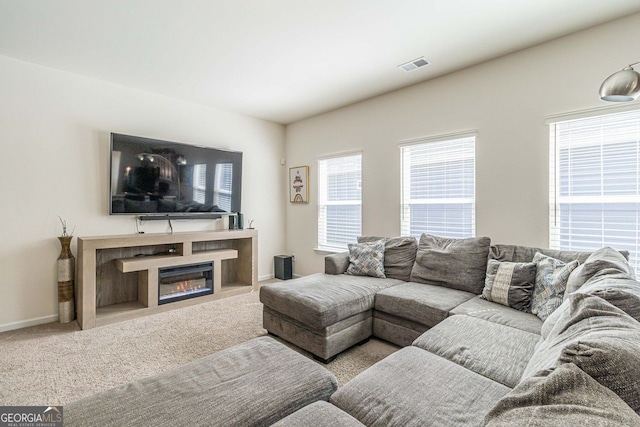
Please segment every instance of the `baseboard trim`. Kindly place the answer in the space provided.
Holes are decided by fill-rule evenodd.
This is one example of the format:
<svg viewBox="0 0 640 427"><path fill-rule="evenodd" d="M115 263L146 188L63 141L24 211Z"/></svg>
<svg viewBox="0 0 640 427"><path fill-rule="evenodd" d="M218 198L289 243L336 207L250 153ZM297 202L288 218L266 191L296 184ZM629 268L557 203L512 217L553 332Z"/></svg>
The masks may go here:
<svg viewBox="0 0 640 427"><path fill-rule="evenodd" d="M0 332L4 332L38 325L48 323L54 322L58 320L58 315L56 314L27 320L14 322L9 323L0 325ZM264 281L273 279L275 277L274 274L266 274L268 275L259 276L257 281Z"/></svg>
<svg viewBox="0 0 640 427"><path fill-rule="evenodd" d="M48 323L54 322L58 320L58 315L56 314L22 321L13 322L1 325L0 326L0 332L4 332L38 325Z"/></svg>

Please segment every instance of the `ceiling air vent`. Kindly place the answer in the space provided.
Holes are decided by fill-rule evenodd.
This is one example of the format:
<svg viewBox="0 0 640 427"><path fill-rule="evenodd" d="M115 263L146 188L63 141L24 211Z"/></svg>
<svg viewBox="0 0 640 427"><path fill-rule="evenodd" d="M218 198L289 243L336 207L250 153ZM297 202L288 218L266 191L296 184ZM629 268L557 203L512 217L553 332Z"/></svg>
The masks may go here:
<svg viewBox="0 0 640 427"><path fill-rule="evenodd" d="M429 62L425 57L421 57L400 65L398 67L408 72L416 69L419 68L429 65Z"/></svg>

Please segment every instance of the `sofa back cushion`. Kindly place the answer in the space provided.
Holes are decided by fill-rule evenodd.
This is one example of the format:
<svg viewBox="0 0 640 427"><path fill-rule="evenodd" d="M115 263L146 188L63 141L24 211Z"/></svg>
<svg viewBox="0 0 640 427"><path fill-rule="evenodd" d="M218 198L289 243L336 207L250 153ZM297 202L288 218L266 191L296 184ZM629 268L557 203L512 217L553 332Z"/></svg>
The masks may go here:
<svg viewBox="0 0 640 427"><path fill-rule="evenodd" d="M484 286L490 245L490 238L484 237L461 239L446 238L425 234L421 235L415 262L411 274L411 281L447 287L473 293L477 295L481 294Z"/></svg>
<svg viewBox="0 0 640 427"><path fill-rule="evenodd" d="M629 426L640 425L640 419L628 405L609 389L603 386L574 364L565 364L553 370L542 371L522 381L507 395L500 400L485 417L484 427L507 427L523 425L534 427L559 426Z"/></svg>
<svg viewBox="0 0 640 427"><path fill-rule="evenodd" d="M560 358L561 363L573 363L600 383L614 392L628 404L635 411L640 415L640 327L637 331L623 330L611 335L594 338L586 337L568 345L562 351Z"/></svg>
<svg viewBox="0 0 640 427"><path fill-rule="evenodd" d="M609 273L614 272L620 272L625 273L634 278L635 274L623 254L609 247L604 247L592 253L576 270L572 272L568 280L566 292L570 294L576 291L590 279L595 275L605 270Z"/></svg>
<svg viewBox="0 0 640 427"><path fill-rule="evenodd" d="M358 243L367 243L376 241L381 239L385 239L384 262L384 272L386 277L406 281L410 281L411 272L415 261L418 244L414 237L400 237L386 238L371 236L358 237Z"/></svg>
<svg viewBox="0 0 640 427"><path fill-rule="evenodd" d="M577 293L593 295L597 296L607 301L614 306L622 310L639 322L640 322L640 283L625 273L617 272L612 272L608 273L604 270L594 276L577 291Z"/></svg>
<svg viewBox="0 0 640 427"><path fill-rule="evenodd" d="M616 393L636 411L640 412L640 369L636 369L640 364L640 324L621 310L596 296L586 294L576 293L567 297L558 312L550 329L542 333L547 336L538 345L523 374L523 379L530 377L542 370L555 368L565 363L574 363L596 380Z"/></svg>
<svg viewBox="0 0 640 427"><path fill-rule="evenodd" d="M547 249L516 245L496 244L491 247L490 258L501 261L518 262L532 262L536 253L540 253L547 256L557 259L566 263L576 260L580 263L584 263L591 254L591 252L568 251Z"/></svg>

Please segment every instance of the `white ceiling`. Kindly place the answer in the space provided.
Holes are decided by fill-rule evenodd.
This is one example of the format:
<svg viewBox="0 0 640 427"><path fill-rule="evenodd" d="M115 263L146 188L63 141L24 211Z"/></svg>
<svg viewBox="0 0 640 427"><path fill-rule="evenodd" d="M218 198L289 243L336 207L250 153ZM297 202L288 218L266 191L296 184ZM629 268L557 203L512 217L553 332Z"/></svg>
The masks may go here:
<svg viewBox="0 0 640 427"><path fill-rule="evenodd" d="M640 11L640 1L632 0L181 0L0 0L0 55L11 57L139 89L282 123L288 123L444 74L591 26ZM407 73L396 66L421 56L428 58L432 65Z"/></svg>

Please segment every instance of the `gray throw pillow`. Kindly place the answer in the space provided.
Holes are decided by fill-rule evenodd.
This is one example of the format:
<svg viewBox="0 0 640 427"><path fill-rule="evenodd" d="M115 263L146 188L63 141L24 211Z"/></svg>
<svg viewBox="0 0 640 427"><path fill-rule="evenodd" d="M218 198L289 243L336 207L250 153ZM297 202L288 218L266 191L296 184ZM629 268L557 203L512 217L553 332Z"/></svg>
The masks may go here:
<svg viewBox="0 0 640 427"><path fill-rule="evenodd" d="M363 276L369 276L381 278L385 278L384 269L384 257L385 241L382 239L374 242L353 244L348 244L349 252L349 265L345 274Z"/></svg>
<svg viewBox="0 0 640 427"><path fill-rule="evenodd" d="M384 269L386 277L405 281L409 281L413 265L415 261L418 244L414 237L400 237L386 238L370 236L358 237L358 243L365 243L385 239Z"/></svg>
<svg viewBox="0 0 640 427"><path fill-rule="evenodd" d="M553 370L543 371L521 382L508 394L499 401L485 417L484 427L501 427L522 426L537 427L560 426L640 426L640 419L623 400L610 390L603 386L574 364L565 364Z"/></svg>
<svg viewBox="0 0 640 427"><path fill-rule="evenodd" d="M634 278L635 274L629 265L626 258L619 252L609 247L604 247L594 252L588 257L586 261L573 271L568 278L566 292L568 294L575 292L591 278L595 275L605 270L609 272L619 272L626 273Z"/></svg>
<svg viewBox="0 0 640 427"><path fill-rule="evenodd" d="M536 264L532 263L524 263L502 262L492 259L488 259L487 270L484 287L481 298L525 312L530 312L531 308L531 301L536 275Z"/></svg>
<svg viewBox="0 0 640 427"><path fill-rule="evenodd" d="M446 238L425 234L420 237L416 259L411 275L411 282L423 283L447 287L473 293L477 295L481 294L483 289L491 238L482 237L463 239Z"/></svg>
<svg viewBox="0 0 640 427"><path fill-rule="evenodd" d="M568 278L571 273L578 265L578 261L576 260L565 264L564 262L537 252L532 260L536 265L536 276L534 290L532 298L531 312L544 320L562 304Z"/></svg>

